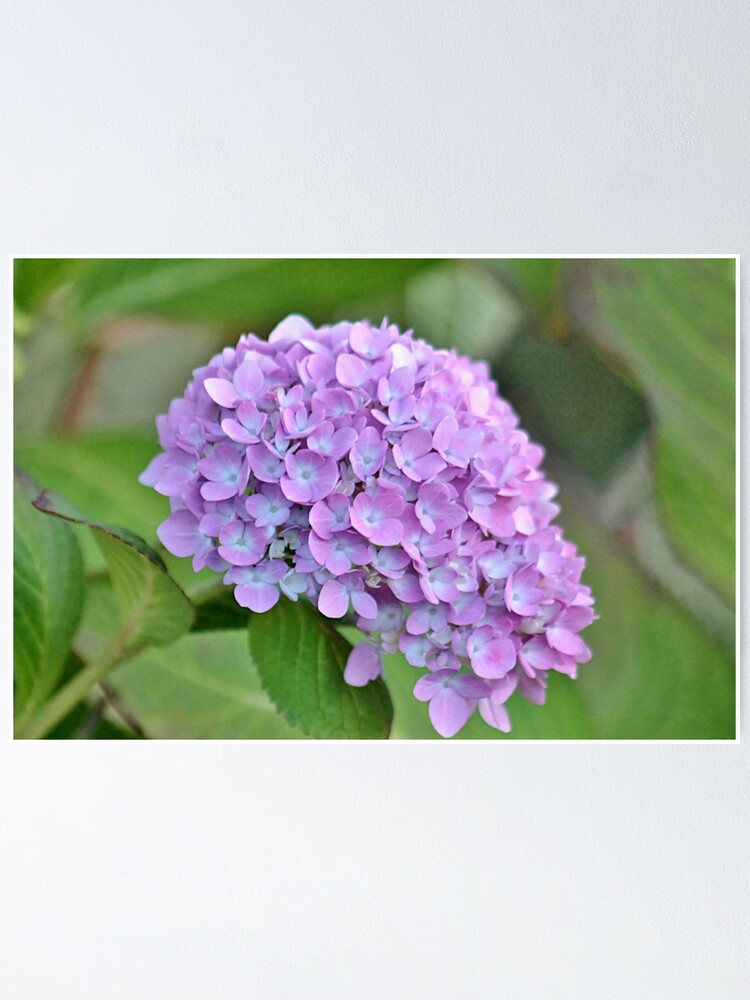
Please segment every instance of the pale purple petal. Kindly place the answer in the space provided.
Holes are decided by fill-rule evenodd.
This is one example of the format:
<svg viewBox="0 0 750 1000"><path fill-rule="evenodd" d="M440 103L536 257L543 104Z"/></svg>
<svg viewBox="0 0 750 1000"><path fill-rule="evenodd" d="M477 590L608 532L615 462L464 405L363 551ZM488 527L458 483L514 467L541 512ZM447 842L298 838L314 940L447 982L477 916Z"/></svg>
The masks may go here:
<svg viewBox="0 0 750 1000"><path fill-rule="evenodd" d="M380 435L374 427L366 427L359 436L351 449L350 460L354 471L358 478L364 481L370 476L374 476L381 469L387 450L387 442L381 439Z"/></svg>
<svg viewBox="0 0 750 1000"><path fill-rule="evenodd" d="M347 683L356 687L361 687L373 680L383 675L382 659L376 648L370 643L364 642L354 647L349 655L344 673L344 678Z"/></svg>
<svg viewBox="0 0 750 1000"><path fill-rule="evenodd" d="M289 316L278 324L269 335L268 340L269 344L274 344L288 339L295 341L299 340L313 333L314 329L310 323L305 317L295 314Z"/></svg>
<svg viewBox="0 0 750 1000"><path fill-rule="evenodd" d="M138 477L138 482L146 486L155 487L168 466L169 458L167 452L161 452L154 457L146 468Z"/></svg>
<svg viewBox="0 0 750 1000"><path fill-rule="evenodd" d="M360 322L352 325L349 337L349 342L353 350L358 354L369 359L379 358L387 349L394 338L390 328L372 328L368 323Z"/></svg>
<svg viewBox="0 0 750 1000"><path fill-rule="evenodd" d="M258 527L273 526L277 527L285 524L289 516L291 509L289 502L285 499L280 489L274 485L263 486L263 491L246 498L245 507L248 513Z"/></svg>
<svg viewBox="0 0 750 1000"><path fill-rule="evenodd" d="M337 358L335 371L337 380L342 386L349 387L356 387L360 386L367 380L369 373L369 366L359 358L353 355L346 355L342 354Z"/></svg>
<svg viewBox="0 0 750 1000"><path fill-rule="evenodd" d="M310 504L322 499L332 491L339 478L338 467L333 460L306 449L297 452L286 454L285 462L286 475L281 477L280 486L285 496L294 502Z"/></svg>
<svg viewBox="0 0 750 1000"><path fill-rule="evenodd" d="M474 709L474 702L468 701L461 695L449 687L442 687L431 699L429 705L429 717L436 731L445 738L450 738L460 731L468 720Z"/></svg>
<svg viewBox="0 0 750 1000"><path fill-rule="evenodd" d="M451 605L448 611L448 619L450 623L457 625L468 625L478 623L485 613L486 607L484 600L474 593L462 593Z"/></svg>
<svg viewBox="0 0 750 1000"><path fill-rule="evenodd" d="M388 585L395 597L407 604L419 603L423 599L423 595L420 583L420 579L415 573L404 573L401 577L390 579Z"/></svg>
<svg viewBox="0 0 750 1000"><path fill-rule="evenodd" d="M206 391L213 401L226 408L234 408L238 402L238 395L232 383L224 379L216 378L210 378L205 381L204 386Z"/></svg>
<svg viewBox="0 0 750 1000"><path fill-rule="evenodd" d="M432 435L426 430L419 429L405 433L402 438L401 449L404 456L405 460L409 461L420 457L428 453L432 447Z"/></svg>
<svg viewBox="0 0 750 1000"><path fill-rule="evenodd" d="M265 552L267 544L265 533L260 529L250 524L239 521L235 521L223 527L219 533L219 555L229 563L236 566L248 566L259 562Z"/></svg>
<svg viewBox="0 0 750 1000"><path fill-rule="evenodd" d="M318 501L311 508L309 517L310 525L321 538L329 538L335 533L349 527L349 512L350 504L348 498L342 494L334 494L325 501Z"/></svg>
<svg viewBox="0 0 750 1000"><path fill-rule="evenodd" d="M403 532L402 522L397 519L403 510L405 504L399 495L391 491L383 491L375 498L366 493L361 493L355 498L350 511L351 524L361 534L375 544L382 545L396 545L401 539Z"/></svg>
<svg viewBox="0 0 750 1000"><path fill-rule="evenodd" d="M323 421L312 431L307 439L307 445L310 450L338 461L347 455L357 439L357 434L354 428L346 427L335 430L333 424L329 421Z"/></svg>
<svg viewBox="0 0 750 1000"><path fill-rule="evenodd" d="M524 672L518 672L518 691L525 699L536 705L543 705L546 700L546 693L547 685L546 676L542 673L533 678L528 677Z"/></svg>
<svg viewBox="0 0 750 1000"><path fill-rule="evenodd" d="M469 516L477 523L488 529L496 536L502 538L512 537L515 533L515 523L513 515L504 499L499 499L491 505L479 505L472 508L469 512Z"/></svg>
<svg viewBox="0 0 750 1000"><path fill-rule="evenodd" d="M466 674L456 673L449 681L451 688L461 694L464 698L477 700L488 696L491 690L487 683L483 680L470 674Z"/></svg>
<svg viewBox="0 0 750 1000"><path fill-rule="evenodd" d="M479 711L481 716L485 722L494 728L502 732L507 733L511 731L511 724L507 708L503 703L499 703L492 697L479 701Z"/></svg>
<svg viewBox="0 0 750 1000"><path fill-rule="evenodd" d="M520 653L521 659L531 666L535 670L548 670L556 668L561 659L561 654L550 647L543 636L535 636L523 645Z"/></svg>
<svg viewBox="0 0 750 1000"><path fill-rule="evenodd" d="M576 657L581 663L590 660L591 652L579 636L565 629L564 628L550 628L547 632L547 640L550 646L561 652Z"/></svg>
<svg viewBox="0 0 750 1000"><path fill-rule="evenodd" d="M402 634L399 641L399 649L404 655L409 663L413 666L425 666L427 657L432 647L430 640L425 636L415 636L407 634Z"/></svg>
<svg viewBox="0 0 750 1000"><path fill-rule="evenodd" d="M256 434L251 433L236 420L231 418L226 418L221 421L221 426L222 430L231 440L239 443L250 444L257 442L258 439Z"/></svg>
<svg viewBox="0 0 750 1000"><path fill-rule="evenodd" d="M268 611L278 602L280 595L278 587L264 582L251 583L253 584L235 586L235 598L240 605L258 613L262 613Z"/></svg>
<svg viewBox="0 0 750 1000"><path fill-rule="evenodd" d="M274 454L263 444L252 445L246 449L246 456L249 467L255 477L262 482L277 483L284 471L284 463L278 456Z"/></svg>
<svg viewBox="0 0 750 1000"><path fill-rule="evenodd" d="M516 652L515 647L511 639L501 636L497 636L491 626L483 626L473 632L468 641L468 652L472 668L480 677L489 678L502 678L514 667L516 659Z"/></svg>
<svg viewBox="0 0 750 1000"><path fill-rule="evenodd" d="M378 608L377 603L370 593L359 591L354 591L351 595L352 605L357 614L363 618L368 619L375 619L378 614Z"/></svg>
<svg viewBox="0 0 750 1000"><path fill-rule="evenodd" d="M170 448L165 453L166 460L162 467L158 481L154 485L155 490L165 496L173 497L182 496L193 482L198 471L198 461L195 457L179 449ZM152 475L155 470L151 470Z"/></svg>
<svg viewBox="0 0 750 1000"><path fill-rule="evenodd" d="M237 369L234 375L233 383L239 397L246 400L255 400L260 394L264 386L264 376L259 366L253 360L245 360Z"/></svg>
<svg viewBox="0 0 750 1000"><path fill-rule="evenodd" d="M157 534L160 540L167 550L176 556L184 557L193 555L203 543L206 537L199 529L199 523L197 518L187 510L180 510L171 514L157 529Z"/></svg>
<svg viewBox="0 0 750 1000"><path fill-rule="evenodd" d="M318 600L318 609L328 618L337 619L345 616L349 606L349 592L336 580L329 580L322 587Z"/></svg>

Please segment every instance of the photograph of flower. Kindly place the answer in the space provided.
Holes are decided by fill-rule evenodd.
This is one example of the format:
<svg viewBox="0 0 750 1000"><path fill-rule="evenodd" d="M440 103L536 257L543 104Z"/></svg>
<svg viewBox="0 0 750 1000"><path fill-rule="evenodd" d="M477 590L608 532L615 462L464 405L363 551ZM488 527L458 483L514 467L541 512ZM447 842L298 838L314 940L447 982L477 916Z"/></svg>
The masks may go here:
<svg viewBox="0 0 750 1000"><path fill-rule="evenodd" d="M14 658L15 738L23 739L733 740L736 736L735 617L735 257L617 258L17 258L14 262L15 437Z"/></svg>

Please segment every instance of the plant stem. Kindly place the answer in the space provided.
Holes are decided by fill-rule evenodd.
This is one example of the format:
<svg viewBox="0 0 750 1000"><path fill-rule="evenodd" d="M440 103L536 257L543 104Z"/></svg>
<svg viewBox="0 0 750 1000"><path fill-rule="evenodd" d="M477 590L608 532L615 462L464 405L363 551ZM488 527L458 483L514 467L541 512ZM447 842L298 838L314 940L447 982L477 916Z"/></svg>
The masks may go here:
<svg viewBox="0 0 750 1000"><path fill-rule="evenodd" d="M19 739L41 739L78 704L104 676L125 658L121 637L119 635L98 660L94 660L78 673L45 704L37 716L17 734Z"/></svg>

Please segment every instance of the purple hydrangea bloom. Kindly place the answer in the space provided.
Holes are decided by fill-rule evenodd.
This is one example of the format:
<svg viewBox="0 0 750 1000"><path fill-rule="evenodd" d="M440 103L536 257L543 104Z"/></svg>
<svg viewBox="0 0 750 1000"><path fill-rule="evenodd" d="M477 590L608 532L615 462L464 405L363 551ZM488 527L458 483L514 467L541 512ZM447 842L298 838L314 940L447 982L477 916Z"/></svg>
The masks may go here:
<svg viewBox="0 0 750 1000"><path fill-rule="evenodd" d="M382 655L399 652L422 673L414 689L415 698L429 703L429 716L437 732L446 737L457 734L476 709L487 724L505 733L510 729L509 703L513 695L543 705L550 670L573 677L591 655L579 633L595 619L590 589L580 582L585 561L556 524L555 487L541 474L542 449L527 439L510 404L500 397L485 365L431 346L390 324L343 323L315 328L301 316L289 316L264 341L250 333L197 369L185 392L156 422L162 449L139 479L168 498L172 512L157 531L166 549L222 574L239 604L259 614L274 606L282 594L290 600L310 599L327 618L354 620L367 639L353 648L344 675L348 683L359 687L383 675Z"/></svg>

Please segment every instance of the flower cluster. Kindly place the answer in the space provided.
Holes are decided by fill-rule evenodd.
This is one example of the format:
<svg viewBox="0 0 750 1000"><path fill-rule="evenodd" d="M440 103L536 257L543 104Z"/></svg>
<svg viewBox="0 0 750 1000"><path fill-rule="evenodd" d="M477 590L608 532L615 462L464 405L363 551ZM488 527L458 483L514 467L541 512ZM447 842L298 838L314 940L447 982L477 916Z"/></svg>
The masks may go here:
<svg viewBox="0 0 750 1000"><path fill-rule="evenodd" d="M486 723L504 732L511 729L505 703L514 691L537 704L543 703L550 669L575 677L577 666L591 655L578 633L594 619L590 589L579 583L584 561L554 521L556 488L539 471L543 452L520 428L512 407L500 397L485 365L431 346L392 325L344 322L316 329L301 316L289 316L265 340L246 334L196 371L184 394L156 421L162 449L139 479L170 499L172 513L157 531L164 546L176 556L192 556L195 571L207 566L224 576L239 604L259 613L272 608L282 593L293 602L306 597L329 619L352 618L369 639L352 650L344 676L358 687L383 674L382 655L401 651L412 666L427 669L413 688L416 699L429 702L429 718L442 737L457 734L477 706Z"/></svg>

